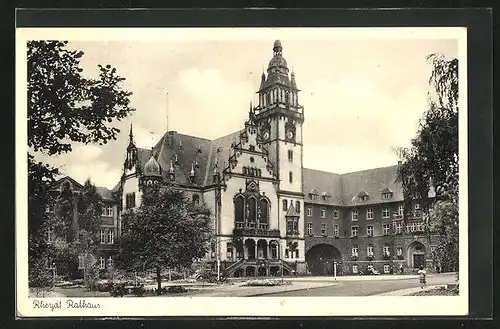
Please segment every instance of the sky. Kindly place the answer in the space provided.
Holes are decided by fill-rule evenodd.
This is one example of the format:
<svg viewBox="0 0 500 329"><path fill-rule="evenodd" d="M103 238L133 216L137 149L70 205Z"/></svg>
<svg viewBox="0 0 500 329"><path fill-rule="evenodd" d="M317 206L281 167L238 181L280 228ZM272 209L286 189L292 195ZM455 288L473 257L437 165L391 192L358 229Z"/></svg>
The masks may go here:
<svg viewBox="0 0 500 329"><path fill-rule="evenodd" d="M214 139L241 129L248 115L249 102L257 103L256 92L260 84L261 72L266 69L271 58L274 39L280 39L289 69L295 72L297 85L300 90L299 101L304 107L304 167L339 173L344 173L397 164L398 158L392 151L393 147L408 146L417 131L419 119L427 108L428 79L432 68L426 61L426 55L439 52L449 58L459 56L457 39L401 39L367 38L362 40L345 38L325 40L283 38L277 33L252 40L194 40L178 41L71 41L67 47L84 51L81 63L84 77L98 77L98 64L114 66L120 75L126 78L122 87L132 92L131 106L137 109L130 117L115 125L122 130L117 139L104 146L74 144L71 153L44 159L49 163L59 167L62 173L82 182L89 177L97 185L111 188L119 181L125 157L129 127L132 122L137 147L149 148L167 131L167 109L168 113L168 129L185 134Z"/></svg>

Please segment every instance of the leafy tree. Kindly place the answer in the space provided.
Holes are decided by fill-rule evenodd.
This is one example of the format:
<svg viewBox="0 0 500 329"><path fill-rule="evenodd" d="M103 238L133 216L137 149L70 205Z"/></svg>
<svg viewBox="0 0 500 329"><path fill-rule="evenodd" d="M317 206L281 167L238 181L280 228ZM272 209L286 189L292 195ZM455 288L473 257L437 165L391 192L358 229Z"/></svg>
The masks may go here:
<svg viewBox="0 0 500 329"><path fill-rule="evenodd" d="M115 68L99 65L100 73L98 79L90 79L83 77L80 62L83 52L66 49L68 41L29 41L27 45L28 97L28 146L31 152L40 152L51 156L72 151L71 143L97 143L101 145L110 140L115 140L119 130L113 126L115 121L119 121L132 113L134 109L130 107L130 98L131 93L122 89L124 78L119 76ZM49 219L45 213L45 205L53 202L47 192L59 170L36 160L33 154L28 153L28 210L29 260L35 260L46 252L47 246L43 238L44 232L41 226ZM65 214L64 219L69 220L69 214Z"/></svg>
<svg viewBox="0 0 500 329"><path fill-rule="evenodd" d="M30 260L29 275L30 279L30 288L34 289L37 297L45 297L45 293L50 290L53 284L53 274L52 269L48 268L47 263L47 258L43 257L39 257Z"/></svg>
<svg viewBox="0 0 500 329"><path fill-rule="evenodd" d="M421 204L424 212L425 223L424 227L429 237L431 232L438 232L443 233L442 238L436 253L441 264L446 268L458 269L458 135L458 59L449 60L438 54L431 54L427 59L433 68L429 82L429 108L422 117L416 137L411 142L411 148L407 149L398 148L397 152L404 161L398 170L398 180L402 183L405 202L406 214L416 198ZM435 194L435 198L430 198L431 194Z"/></svg>
<svg viewBox="0 0 500 329"><path fill-rule="evenodd" d="M124 226L119 240L120 252L116 265L123 269L131 271L155 271L158 289L156 294L161 295L161 271L170 268L186 268L192 265L194 260L204 257L208 249L212 231L211 226L211 212L204 204L195 204L181 191L167 188L165 189L148 189L143 194L142 203L136 211L129 212L123 215Z"/></svg>
<svg viewBox="0 0 500 329"><path fill-rule="evenodd" d="M121 84L125 79L117 74L117 70L109 65L104 66L99 65L100 70L99 79L87 79L81 75L83 70L79 65L84 52L66 49L67 41L29 41L27 45L28 55L28 146L34 149L52 155L72 151L71 142L92 143L104 144L111 139L115 139L120 130L112 126L113 120L121 120L130 114L133 110L129 105L131 92L122 90Z"/></svg>

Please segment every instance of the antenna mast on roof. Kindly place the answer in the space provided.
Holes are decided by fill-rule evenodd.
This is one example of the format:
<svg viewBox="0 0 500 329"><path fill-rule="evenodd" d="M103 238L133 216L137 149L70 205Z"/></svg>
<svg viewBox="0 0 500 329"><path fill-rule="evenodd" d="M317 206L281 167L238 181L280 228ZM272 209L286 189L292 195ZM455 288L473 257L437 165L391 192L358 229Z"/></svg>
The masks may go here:
<svg viewBox="0 0 500 329"><path fill-rule="evenodd" d="M166 126L167 134L169 130L168 129L168 122L169 108L169 104L168 89L166 91Z"/></svg>

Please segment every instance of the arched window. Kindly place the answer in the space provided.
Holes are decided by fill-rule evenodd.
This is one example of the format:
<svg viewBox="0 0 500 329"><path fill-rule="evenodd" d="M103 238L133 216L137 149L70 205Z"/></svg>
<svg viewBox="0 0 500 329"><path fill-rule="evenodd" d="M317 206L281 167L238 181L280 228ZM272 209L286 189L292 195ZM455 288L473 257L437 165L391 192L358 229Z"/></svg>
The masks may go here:
<svg viewBox="0 0 500 329"><path fill-rule="evenodd" d="M268 223L269 209L269 204L267 200L263 198L263 199L260 200L260 222L263 223Z"/></svg>
<svg viewBox="0 0 500 329"><path fill-rule="evenodd" d="M283 211L286 211L288 208L287 201L286 199L282 201L282 205Z"/></svg>
<svg viewBox="0 0 500 329"><path fill-rule="evenodd" d="M248 216L247 219L248 223L255 223L256 221L256 206L257 206L255 198L251 197L247 199L247 212Z"/></svg>
<svg viewBox="0 0 500 329"><path fill-rule="evenodd" d="M244 222L244 198L240 195L241 196L237 196L234 201L235 217L235 221L238 222Z"/></svg>
<svg viewBox="0 0 500 329"><path fill-rule="evenodd" d="M295 208L296 208L296 212L300 213L300 201L296 201Z"/></svg>
<svg viewBox="0 0 500 329"><path fill-rule="evenodd" d="M194 204L197 205L199 204L200 198L198 194L193 194L192 199Z"/></svg>

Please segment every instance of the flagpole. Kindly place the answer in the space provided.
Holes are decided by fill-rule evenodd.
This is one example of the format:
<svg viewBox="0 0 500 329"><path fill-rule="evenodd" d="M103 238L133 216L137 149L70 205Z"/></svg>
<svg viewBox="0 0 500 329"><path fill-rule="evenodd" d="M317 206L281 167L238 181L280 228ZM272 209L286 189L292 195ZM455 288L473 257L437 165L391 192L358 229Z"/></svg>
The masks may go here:
<svg viewBox="0 0 500 329"><path fill-rule="evenodd" d="M168 121L169 117L168 119L169 113L169 99L168 90L166 90L166 129L168 134L169 129L168 131L168 127L169 119Z"/></svg>

